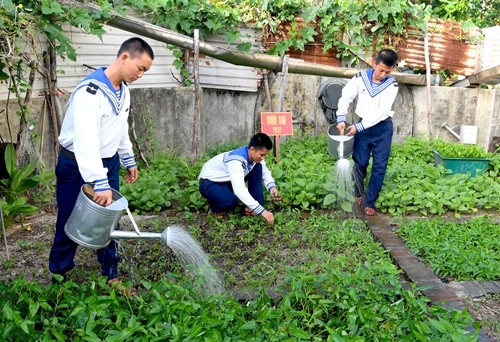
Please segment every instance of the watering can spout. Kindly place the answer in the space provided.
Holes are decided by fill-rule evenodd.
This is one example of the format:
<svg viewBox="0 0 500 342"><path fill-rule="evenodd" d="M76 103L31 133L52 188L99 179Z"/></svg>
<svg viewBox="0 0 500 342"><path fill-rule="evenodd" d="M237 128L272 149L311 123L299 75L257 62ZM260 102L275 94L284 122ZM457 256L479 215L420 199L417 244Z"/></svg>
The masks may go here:
<svg viewBox="0 0 500 342"><path fill-rule="evenodd" d="M162 232L161 237L162 241L168 245L169 243L169 235L170 227L168 227Z"/></svg>
<svg viewBox="0 0 500 342"><path fill-rule="evenodd" d="M161 233L147 232L142 232L138 233L133 231L115 230L113 230L110 235L109 239L160 239L166 242L166 239L165 232Z"/></svg>
<svg viewBox="0 0 500 342"><path fill-rule="evenodd" d="M459 140L460 140L460 136L454 131L453 132L453 128L451 128L445 123L444 123L440 126L446 128L447 130Z"/></svg>

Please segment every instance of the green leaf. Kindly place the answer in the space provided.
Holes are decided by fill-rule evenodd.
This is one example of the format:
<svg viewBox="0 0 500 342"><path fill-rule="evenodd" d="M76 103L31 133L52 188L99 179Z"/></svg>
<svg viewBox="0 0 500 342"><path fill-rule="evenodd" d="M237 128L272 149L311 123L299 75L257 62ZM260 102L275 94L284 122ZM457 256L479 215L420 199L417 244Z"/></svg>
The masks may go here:
<svg viewBox="0 0 500 342"><path fill-rule="evenodd" d="M6 66L6 64L2 61L0 59L0 81L3 81L9 79L9 77L8 73L5 72L4 69Z"/></svg>
<svg viewBox="0 0 500 342"><path fill-rule="evenodd" d="M62 14L63 12L62 6L57 2L55 1L45 0L41 0L42 5L41 9L43 14L47 15L56 14Z"/></svg>
<svg viewBox="0 0 500 342"><path fill-rule="evenodd" d="M17 169L17 159L15 150L13 146L13 144L7 144L6 147L5 151L5 155L4 157L7 170L7 171L11 177L15 176Z"/></svg>
<svg viewBox="0 0 500 342"><path fill-rule="evenodd" d="M333 194L328 194L324 199L323 204L325 207L330 205L333 204L336 200L336 196Z"/></svg>
<svg viewBox="0 0 500 342"><path fill-rule="evenodd" d="M2 308L3 315L8 321L13 320L13 312L9 304L7 303L5 303Z"/></svg>
<svg viewBox="0 0 500 342"><path fill-rule="evenodd" d="M352 212L353 210L353 206L351 202L349 201L342 201L341 206L342 210L344 210L346 212Z"/></svg>
<svg viewBox="0 0 500 342"><path fill-rule="evenodd" d="M256 328L256 322L253 320L247 322L240 327L241 330L252 330Z"/></svg>

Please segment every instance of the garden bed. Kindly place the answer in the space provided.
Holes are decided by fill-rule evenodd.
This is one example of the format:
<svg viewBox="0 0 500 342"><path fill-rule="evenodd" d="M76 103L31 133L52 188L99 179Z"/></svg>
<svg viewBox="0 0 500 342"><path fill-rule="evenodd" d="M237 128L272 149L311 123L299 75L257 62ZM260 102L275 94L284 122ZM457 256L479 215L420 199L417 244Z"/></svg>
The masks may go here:
<svg viewBox="0 0 500 342"><path fill-rule="evenodd" d="M127 318L132 313L126 308L131 304L135 312L141 308L151 310L150 304L162 307L163 319L170 317L175 306L177 315L186 315L184 322L194 328L203 326L202 331L215 331L213 327L209 329L203 324L215 324L228 307L234 316L231 324L236 324L229 330L244 339L251 334L259 333L270 338L271 334L262 330L263 324L273 331L280 331L290 338L325 337L320 321L336 320L335 327L344 329L353 336L363 336L370 340L374 338L411 336L411 329L404 322L408 319L414 324L430 329L424 336L448 336L438 331L441 323L450 318L402 280L402 274L392 263L388 255L372 237L362 221L318 213L303 216L299 213L278 212L275 228L268 226L258 217L244 217L234 214L225 219L214 219L205 215L186 212L163 212L161 216L149 219L137 218L141 231L160 231L173 224L181 224L196 237L210 257L211 263L220 270L226 290L230 291L237 302L197 299L196 283L185 277L174 256L163 243L154 241L122 240L120 249L122 257L121 270L124 277L139 288L142 300L126 304L126 298L117 297L109 309L95 311L97 328L111 309ZM47 260L54 229L54 216L40 217L28 226L29 230L20 228L8 234L12 261L4 261L1 267L1 281L8 283L14 278L25 277L34 284L14 283L18 291L35 291L42 300L50 300L51 290L35 290L37 282L47 289L53 289L47 267ZM72 285L66 286L61 304L70 298L90 302L111 295L98 280L99 269L93 250L80 247L76 259L77 267L70 275ZM142 326L147 327L149 321L157 319L144 311L140 321ZM499 303L492 300L483 304L489 312ZM68 310L65 326L72 329L72 316ZM265 321L259 319L272 305L273 309ZM454 327L464 316L456 315L451 322ZM132 230L131 225L124 219L122 223L123 229ZM277 295L273 298L261 297L269 290ZM480 303L474 302L476 314L481 314ZM326 310L327 318L320 314L314 314L315 310ZM244 302L236 294L248 293ZM200 318L210 311L213 319ZM199 308L195 311L184 311L194 306ZM426 318L415 313L423 310ZM434 323L425 323L430 316ZM241 314L246 318L238 324ZM353 319L349 325L344 319ZM137 333L132 336L150 336ZM379 332L380 324L385 327Z"/></svg>

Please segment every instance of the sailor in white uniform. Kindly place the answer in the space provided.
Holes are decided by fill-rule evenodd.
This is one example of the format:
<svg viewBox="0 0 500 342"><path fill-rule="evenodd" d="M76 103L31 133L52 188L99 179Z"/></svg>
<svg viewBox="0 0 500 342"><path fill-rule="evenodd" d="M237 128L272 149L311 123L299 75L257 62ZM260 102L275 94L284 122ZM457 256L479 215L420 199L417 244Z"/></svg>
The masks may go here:
<svg viewBox="0 0 500 342"><path fill-rule="evenodd" d="M337 127L340 131L344 130L349 107L353 100L357 97L356 114L360 118L359 122L347 128L347 135L354 135L353 158L355 163L354 172L354 177L356 184L356 201L358 205L364 205L364 214L370 216L376 215L375 204L383 183L389 158L393 133L392 117L394 113L392 107L398 92L398 84L390 74L397 62L398 57L395 51L388 49L383 49L377 55L374 68L363 71L354 76L344 87L338 103L337 120ZM367 172L370 156L373 158L371 176L366 193L364 189L364 181Z"/></svg>
<svg viewBox="0 0 500 342"><path fill-rule="evenodd" d="M49 268L52 273L65 276L75 265L73 261L78 245L65 234L64 227L74 207L82 185L86 183L92 184L95 192L94 201L103 206L111 204L112 198L112 188L119 192L119 175L120 163L127 167L126 182L133 183L138 179L138 171L131 142L128 135L128 119L130 104L130 92L125 83L134 81L142 77L152 64L154 58L154 54L149 44L140 38L131 38L123 43L114 62L106 68L100 68L81 81L71 95L58 140L61 148L56 167L57 186L56 191L58 210L55 236L49 259ZM119 260L116 241L112 241L108 246L97 251L98 260L102 266L102 274L110 280L117 278L118 274L117 268Z"/></svg>
<svg viewBox="0 0 500 342"><path fill-rule="evenodd" d="M270 171L266 166L264 158L272 148L272 141L265 133L258 133L251 138L248 146L244 146L231 151L219 154L205 163L198 177L200 194L208 200L210 209L213 214L218 214L228 212L236 208L240 200L246 207L244 212L248 215L262 215L270 225L274 224L274 215L264 208L264 200L263 185L270 192L274 200L280 200L279 192ZM248 181L248 188L244 183Z"/></svg>

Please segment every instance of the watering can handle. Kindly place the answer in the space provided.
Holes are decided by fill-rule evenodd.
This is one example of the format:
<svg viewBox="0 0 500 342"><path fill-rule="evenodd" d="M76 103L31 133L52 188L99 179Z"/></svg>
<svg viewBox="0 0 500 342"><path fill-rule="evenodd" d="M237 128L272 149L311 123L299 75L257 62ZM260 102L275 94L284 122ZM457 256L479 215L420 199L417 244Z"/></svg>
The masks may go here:
<svg viewBox="0 0 500 342"><path fill-rule="evenodd" d="M135 231L138 235L142 235L141 234L137 225L128 207L126 209L128 215L130 219L132 224Z"/></svg>
<svg viewBox="0 0 500 342"><path fill-rule="evenodd" d="M91 187L84 185L83 184L82 188L85 193L93 198L95 194L94 190Z"/></svg>
<svg viewBox="0 0 500 342"><path fill-rule="evenodd" d="M141 234L137 225L128 207L127 206L126 210L129 217L132 223L133 227L135 231L138 235L142 235ZM82 188L84 192L93 198L95 194L94 190L91 187L84 185Z"/></svg>

